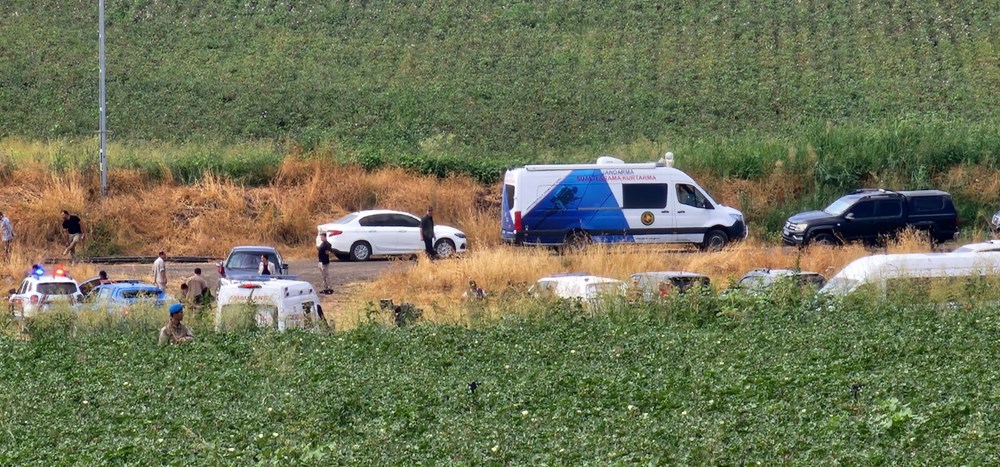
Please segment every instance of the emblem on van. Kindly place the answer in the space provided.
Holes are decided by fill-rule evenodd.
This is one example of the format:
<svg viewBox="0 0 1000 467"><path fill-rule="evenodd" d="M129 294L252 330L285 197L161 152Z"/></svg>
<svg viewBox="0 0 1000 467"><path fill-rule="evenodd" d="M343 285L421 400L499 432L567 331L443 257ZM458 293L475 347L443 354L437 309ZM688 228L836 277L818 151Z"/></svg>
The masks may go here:
<svg viewBox="0 0 1000 467"><path fill-rule="evenodd" d="M647 211L642 213L640 219L643 225L649 226L653 223L655 219L654 215L651 211Z"/></svg>

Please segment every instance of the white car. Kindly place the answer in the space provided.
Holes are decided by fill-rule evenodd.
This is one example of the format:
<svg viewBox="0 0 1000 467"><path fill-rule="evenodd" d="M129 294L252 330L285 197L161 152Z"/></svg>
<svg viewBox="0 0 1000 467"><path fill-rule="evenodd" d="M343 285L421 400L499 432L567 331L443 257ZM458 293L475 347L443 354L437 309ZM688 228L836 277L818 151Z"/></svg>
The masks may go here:
<svg viewBox="0 0 1000 467"><path fill-rule="evenodd" d="M56 268L51 271L46 271L42 266L35 266L30 273L22 282L17 290L10 290L9 305L11 311L15 318L30 318L58 303L64 303L75 308L83 300L83 296L76 281L69 276L63 268Z"/></svg>
<svg viewBox="0 0 1000 467"><path fill-rule="evenodd" d="M405 212L386 210L367 210L349 214L330 223L319 225L316 241L317 247L320 242L319 234L326 233L336 256L340 260L365 261L374 256L403 255L417 254L424 251L424 244L420 237L420 218ZM439 257L447 257L467 250L467 239L464 233L450 226L434 225L435 239L434 247Z"/></svg>
<svg viewBox="0 0 1000 467"><path fill-rule="evenodd" d="M621 281L615 279L595 276L587 273L564 273L547 276L540 279L529 290L529 294L536 298L546 298L555 297L571 299L578 299L588 302L594 302L604 295L624 295L626 290L625 284Z"/></svg>

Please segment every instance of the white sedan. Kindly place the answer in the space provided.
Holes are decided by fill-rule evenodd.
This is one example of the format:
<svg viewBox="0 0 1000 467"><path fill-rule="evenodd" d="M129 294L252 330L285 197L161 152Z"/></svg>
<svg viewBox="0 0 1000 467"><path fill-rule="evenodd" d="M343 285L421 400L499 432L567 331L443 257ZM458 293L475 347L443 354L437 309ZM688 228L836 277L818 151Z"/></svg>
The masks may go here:
<svg viewBox="0 0 1000 467"><path fill-rule="evenodd" d="M420 218L405 212L385 210L367 210L349 214L330 223L319 225L316 243L320 243L319 234L326 233L336 256L340 260L365 261L374 256L403 255L417 254L424 251L424 244L420 237ZM467 250L467 239L464 233L452 227L435 224L434 230L435 234L434 247L439 257L447 257Z"/></svg>

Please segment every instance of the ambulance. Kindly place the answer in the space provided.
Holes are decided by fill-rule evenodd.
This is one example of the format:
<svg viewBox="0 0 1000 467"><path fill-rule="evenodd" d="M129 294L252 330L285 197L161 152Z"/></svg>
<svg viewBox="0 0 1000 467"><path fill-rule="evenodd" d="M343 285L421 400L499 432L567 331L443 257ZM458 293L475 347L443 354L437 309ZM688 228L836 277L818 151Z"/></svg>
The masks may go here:
<svg viewBox="0 0 1000 467"><path fill-rule="evenodd" d="M748 233L742 212L718 203L694 180L684 172L673 167L673 153L667 153L661 161L646 163L626 163L619 159L607 156L600 157L594 164L529 165L508 170L505 175L502 195L501 236L506 243L571 247L584 245L590 242L607 243L621 242L694 244L704 249L717 250L746 237Z"/></svg>
<svg viewBox="0 0 1000 467"><path fill-rule="evenodd" d="M310 283L281 276L246 276L239 279L234 279L220 287L218 293L215 324L216 331L222 331L252 321L259 327L268 327L280 330L307 327L311 321L318 323L323 317L319 296Z"/></svg>

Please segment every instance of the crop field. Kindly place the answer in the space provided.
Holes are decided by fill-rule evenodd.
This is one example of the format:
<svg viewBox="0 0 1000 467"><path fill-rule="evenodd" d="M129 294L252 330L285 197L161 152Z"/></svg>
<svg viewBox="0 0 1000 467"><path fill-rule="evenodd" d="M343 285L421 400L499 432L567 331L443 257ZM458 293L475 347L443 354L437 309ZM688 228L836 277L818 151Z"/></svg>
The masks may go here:
<svg viewBox="0 0 1000 467"><path fill-rule="evenodd" d="M1000 308L968 302L937 309L901 297L875 303L865 296L840 302L819 301L790 289L770 296L733 303L706 297L664 305L613 307L601 312L583 310L568 303L541 305L521 302L487 326L419 325L397 329L372 322L352 331L336 333L245 331L217 335L193 324L197 340L188 346L156 347L156 321L88 322L58 314L35 325L31 341L0 338L5 363L0 368L0 464L187 462L211 464L464 463L571 464L646 463L721 464L790 463L827 464L996 464L1000 372L995 367Z"/></svg>

